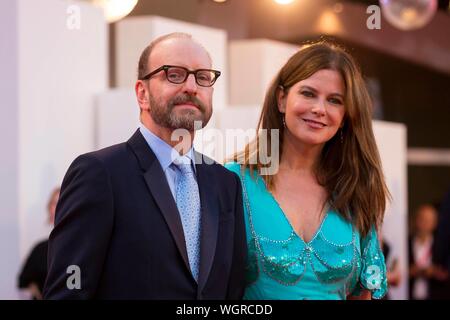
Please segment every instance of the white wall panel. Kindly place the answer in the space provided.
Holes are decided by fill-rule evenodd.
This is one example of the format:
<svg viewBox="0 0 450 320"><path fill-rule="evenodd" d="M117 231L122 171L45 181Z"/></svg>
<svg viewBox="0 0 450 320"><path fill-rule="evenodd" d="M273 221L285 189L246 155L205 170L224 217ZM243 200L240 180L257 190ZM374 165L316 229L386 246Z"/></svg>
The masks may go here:
<svg viewBox="0 0 450 320"><path fill-rule="evenodd" d="M12 299L18 297L15 288L17 270L20 264L19 249L20 241L18 212L19 204L18 187L18 171L19 166L18 157L18 148L19 134L17 126L19 114L18 107L18 60L17 53L18 49L17 2L13 1L0 1L0 41L1 45L0 54L0 95L1 99L0 106L0 145L2 149L0 164L0 251L1 258L0 267L0 299Z"/></svg>
<svg viewBox="0 0 450 320"><path fill-rule="evenodd" d="M10 206L17 221L15 226L19 231L19 248L15 247L12 235L9 250L11 257L20 256L20 264L36 243L46 237L51 228L46 225L47 213L46 205L51 190L60 183L69 165L77 155L94 150L94 94L105 90L107 86L107 27L102 11L90 5L71 1L49 0L23 0L11 1L2 1L0 11L8 17L0 20L2 40L7 36L14 45L4 53L8 58L0 60L1 70L8 69L8 78L1 72L1 83L9 82L10 89L8 105L2 107L2 113L10 115L7 127L11 142L2 153L15 157L15 167L12 167L7 180L1 182L2 188L10 188L9 195ZM9 282L0 282L0 298L16 297L15 289L17 274L19 270L16 259L2 259L0 277L8 277ZM79 13L79 28L68 28L68 20L74 15L68 8L75 8ZM0 225L6 225L2 215ZM7 243L4 238L0 243ZM11 224L10 229L15 230Z"/></svg>
<svg viewBox="0 0 450 320"><path fill-rule="evenodd" d="M140 124L139 117L139 109L134 90L130 88L119 88L117 89L112 89L97 95L96 102L96 148L99 149L123 142L128 140Z"/></svg>
<svg viewBox="0 0 450 320"><path fill-rule="evenodd" d="M253 40L245 40L231 41L229 46L230 84L230 104L235 105L262 105L266 90L275 76L281 68L287 61L300 47L289 44L265 39L255 39Z"/></svg>
<svg viewBox="0 0 450 320"><path fill-rule="evenodd" d="M392 195L392 201L388 204L382 230L384 240L390 245L391 249L390 257L397 258L402 277L400 285L397 288L391 287L389 291L390 299L407 299L408 293L408 271L407 242L408 233L407 184L407 130L404 124L381 121L373 121L374 132L379 150L387 185ZM394 260L390 259L387 262L389 266Z"/></svg>

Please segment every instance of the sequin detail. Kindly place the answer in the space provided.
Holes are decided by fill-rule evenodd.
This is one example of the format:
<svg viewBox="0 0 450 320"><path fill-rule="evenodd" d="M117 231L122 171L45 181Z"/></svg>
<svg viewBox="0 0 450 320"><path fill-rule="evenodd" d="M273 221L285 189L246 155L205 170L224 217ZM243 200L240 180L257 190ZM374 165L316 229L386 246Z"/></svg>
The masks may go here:
<svg viewBox="0 0 450 320"><path fill-rule="evenodd" d="M257 284L262 272L271 279L284 286L290 286L299 285L307 273L312 274L321 288L331 294L337 295L343 300L359 286L359 281L366 281L362 285L372 291L375 299L381 297L386 293L385 278L386 280L384 261L379 248L376 244L372 246L362 246L359 234L353 227L348 227L351 234L351 240L343 243L338 243L327 238L323 231L323 226L328 217L328 212L311 240L306 242L296 234L292 228L290 235L285 239L276 240L258 233L254 225L252 207L247 193L246 180L242 172L240 174L243 192L244 205L246 210L250 235L248 241L249 258L247 268L247 285ZM372 273L367 273L367 262L377 265L380 272L378 278L380 285L373 281ZM361 248L365 249L361 256Z"/></svg>

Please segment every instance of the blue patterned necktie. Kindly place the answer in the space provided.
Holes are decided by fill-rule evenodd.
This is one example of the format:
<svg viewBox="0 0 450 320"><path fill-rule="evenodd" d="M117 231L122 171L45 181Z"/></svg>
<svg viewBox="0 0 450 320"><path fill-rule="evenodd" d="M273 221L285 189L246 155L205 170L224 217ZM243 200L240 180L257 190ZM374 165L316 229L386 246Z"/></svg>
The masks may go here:
<svg viewBox="0 0 450 320"><path fill-rule="evenodd" d="M174 160L173 164L177 170L176 202L180 216L182 222L188 257L191 270L193 276L196 281L198 280L199 266L200 236L200 200L198 186L192 166L191 161L188 157L184 156Z"/></svg>

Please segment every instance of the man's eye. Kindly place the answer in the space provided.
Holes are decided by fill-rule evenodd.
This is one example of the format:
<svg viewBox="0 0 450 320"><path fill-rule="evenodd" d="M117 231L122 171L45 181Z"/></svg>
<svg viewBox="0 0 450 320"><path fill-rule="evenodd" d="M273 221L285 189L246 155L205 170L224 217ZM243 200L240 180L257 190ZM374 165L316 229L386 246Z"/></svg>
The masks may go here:
<svg viewBox="0 0 450 320"><path fill-rule="evenodd" d="M209 74L199 73L198 72L197 77L200 80L207 81L211 81L211 76Z"/></svg>
<svg viewBox="0 0 450 320"><path fill-rule="evenodd" d="M182 79L185 77L186 73L183 69L173 68L169 70L168 70L167 74L169 79L173 79L174 80L178 79Z"/></svg>
<svg viewBox="0 0 450 320"><path fill-rule="evenodd" d="M182 75L179 73L169 73L168 76L170 79L177 79L182 78Z"/></svg>

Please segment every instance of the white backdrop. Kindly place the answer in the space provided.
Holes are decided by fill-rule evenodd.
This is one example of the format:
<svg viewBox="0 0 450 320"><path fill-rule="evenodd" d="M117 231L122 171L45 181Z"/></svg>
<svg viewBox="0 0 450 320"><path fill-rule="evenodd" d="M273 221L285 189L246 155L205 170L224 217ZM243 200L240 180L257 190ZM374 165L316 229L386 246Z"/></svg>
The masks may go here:
<svg viewBox="0 0 450 320"><path fill-rule="evenodd" d="M9 159L2 159L2 166L9 162L11 166L7 175L2 175L2 193L0 225L10 231L0 234L0 244L9 244L2 256L0 268L0 299L17 298L15 287L20 266L36 242L44 239L50 230L47 224L47 201L52 189L61 182L64 174L72 160L79 154L91 151L94 147L94 94L105 90L107 86L107 28L102 11L84 3L55 0L8 0L0 2L1 17L0 22L2 52L0 80L1 86L8 85L7 104L1 104L2 120L6 119L6 126L2 128L2 137L8 136L8 141L1 153ZM80 28L69 29L67 23L72 13L68 10L73 4L79 12ZM12 43L8 50L3 49L3 43ZM3 190L8 190L4 198Z"/></svg>
<svg viewBox="0 0 450 320"><path fill-rule="evenodd" d="M391 249L390 258L387 262L388 267L393 262L393 258L398 259L400 271L402 278L399 286L395 288L391 286L389 293L391 299L407 299L408 295L408 274L407 239L408 234L407 183L407 133L406 126L402 124L382 121L374 121L374 131L380 153L384 173L387 185L392 195L392 201L387 208L382 231L384 240L389 244Z"/></svg>
<svg viewBox="0 0 450 320"><path fill-rule="evenodd" d="M230 104L246 106L253 105L262 105L266 90L278 71L285 63L300 47L294 45L276 41L264 39L254 39L252 40L243 40L231 41L229 45L230 97Z"/></svg>
<svg viewBox="0 0 450 320"><path fill-rule="evenodd" d="M0 1L0 42L2 47L0 51L0 96L2 100L0 104L0 144L2 148L2 153L0 169L0 251L2 258L0 264L0 299L11 299L17 296L15 288L16 278L16 273L20 263L19 250L19 225L17 213L19 205L18 200L18 144L19 134L17 127L19 112L17 108L18 102L18 44L17 3Z"/></svg>

